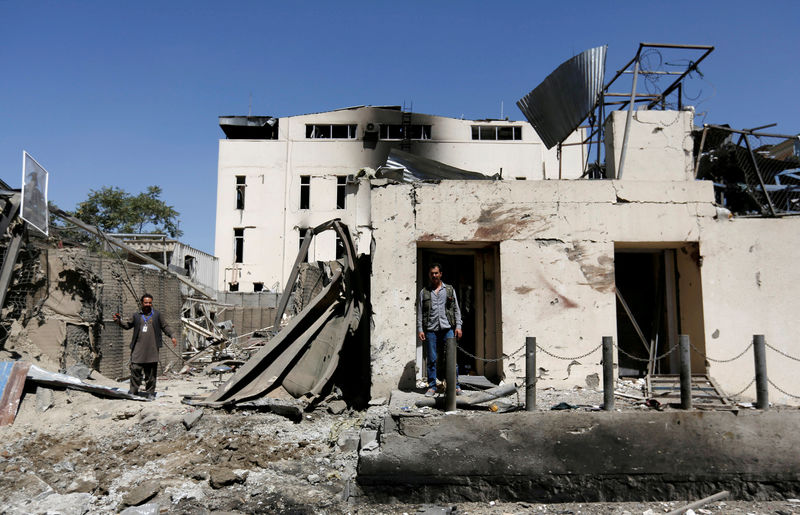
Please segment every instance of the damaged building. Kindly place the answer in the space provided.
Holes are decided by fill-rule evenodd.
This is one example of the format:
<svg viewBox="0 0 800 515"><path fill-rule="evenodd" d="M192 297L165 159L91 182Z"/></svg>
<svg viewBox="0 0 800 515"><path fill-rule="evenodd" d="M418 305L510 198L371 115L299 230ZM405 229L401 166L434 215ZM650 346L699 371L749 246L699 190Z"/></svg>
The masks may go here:
<svg viewBox="0 0 800 515"><path fill-rule="evenodd" d="M565 147L559 162L556 149L548 150L529 123L508 120L466 120L409 112L397 106L360 106L321 113L285 117L223 116L218 120L226 138L219 141L215 253L219 260L219 290L247 292L282 289L291 272L291 267L306 230L337 217L350 226L359 254L370 254L370 205L369 178L374 171L385 166L392 150L401 155L437 161L459 169L516 180L578 178L585 154L582 146ZM333 234L324 234L311 245L308 261L328 261L342 257L343 245ZM581 129L568 137L569 142L580 142L583 133Z"/></svg>
<svg viewBox="0 0 800 515"><path fill-rule="evenodd" d="M425 267L432 262L443 263L445 281L457 289L464 312L464 334L458 354L463 373L485 376L494 383L524 381L525 337L536 337L539 348L536 375L539 387L597 386L603 336L613 336L618 376L678 375L678 335L690 336L692 373L713 378L722 392L754 397L752 359L728 359L744 355L754 334L763 334L773 349L796 354L791 308L799 277L791 255L800 237L796 217L732 217L719 199L719 186L698 172L701 157L708 159L707 147L698 147L693 108L681 105L679 83L714 47L697 47L701 55L659 96L627 92L638 108L614 111L583 126L578 125L591 111L614 97L598 72L605 59L604 46L575 57L572 63L590 62L578 105L571 113L544 113L544 117L572 116L575 123L560 124L558 136L545 141L531 108L534 92L519 103L532 125L508 120L468 121L407 112L395 107L359 107L296 117L220 117L220 125L228 138L220 141L216 242L221 290L279 289L286 280L306 229L333 217L348 221L358 253L370 255L370 358L371 397L384 397L397 388L413 388L422 377L425 358L415 332L415 299L425 280ZM768 361L772 399L795 405L798 387L791 361L776 353ZM341 257L341 246L331 233L309 247L307 261L324 261ZM677 106L664 106L667 94L678 92ZM597 165L592 168L589 157L596 134ZM565 79L554 72L552 84Z"/></svg>

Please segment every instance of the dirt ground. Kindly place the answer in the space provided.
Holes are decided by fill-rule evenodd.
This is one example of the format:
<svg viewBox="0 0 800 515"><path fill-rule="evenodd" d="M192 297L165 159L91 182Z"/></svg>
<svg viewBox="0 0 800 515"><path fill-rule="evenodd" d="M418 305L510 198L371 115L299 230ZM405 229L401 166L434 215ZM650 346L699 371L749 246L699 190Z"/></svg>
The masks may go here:
<svg viewBox="0 0 800 515"><path fill-rule="evenodd" d="M359 412L348 409L334 416L334 403L321 405L297 423L281 415L257 410L220 410L205 408L201 418L188 430L182 421L198 409L180 402L184 395L209 393L216 388L212 378L200 372L194 375L159 377L159 397L151 402L100 398L88 393L70 390L28 389L13 425L0 428L0 513L25 513L72 514L95 513L129 513L290 513L433 514L446 513L657 514L677 509L686 502L537 504L520 502L460 503L436 506L419 504L375 504L361 494L355 480L360 430L377 429L382 418L394 409L419 409L387 402ZM741 502L726 500L708 505L694 513L800 514L800 501ZM568 391L542 390L538 395L539 409L548 409L561 401L591 409L602 401L602 392L581 389ZM93 372L91 382L127 389L127 384L114 382ZM622 409L647 409L618 399ZM440 416L440 412L424 407L424 415Z"/></svg>

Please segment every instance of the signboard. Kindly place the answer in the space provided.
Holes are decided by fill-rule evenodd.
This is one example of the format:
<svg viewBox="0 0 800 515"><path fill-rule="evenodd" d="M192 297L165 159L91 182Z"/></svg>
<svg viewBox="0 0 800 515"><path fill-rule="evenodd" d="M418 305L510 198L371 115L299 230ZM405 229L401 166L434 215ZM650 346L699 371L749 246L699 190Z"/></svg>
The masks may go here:
<svg viewBox="0 0 800 515"><path fill-rule="evenodd" d="M22 189L21 218L46 235L48 235L49 215L47 198L48 186L48 172L33 158L27 152L23 151Z"/></svg>

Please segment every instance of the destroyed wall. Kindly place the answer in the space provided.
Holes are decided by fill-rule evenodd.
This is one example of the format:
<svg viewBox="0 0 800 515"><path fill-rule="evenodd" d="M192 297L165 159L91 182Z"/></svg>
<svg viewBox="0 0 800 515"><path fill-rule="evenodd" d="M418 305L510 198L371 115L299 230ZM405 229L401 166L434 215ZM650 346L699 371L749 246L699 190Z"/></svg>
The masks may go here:
<svg viewBox="0 0 800 515"><path fill-rule="evenodd" d="M713 220L715 213L712 185L704 182L565 181L513 182L443 181L439 184L397 185L374 183L373 202L374 241L372 286L373 322L373 396L397 387L403 366L415 362L415 307L418 246L454 244L453 249L495 243L499 245L500 272L501 350L512 357L503 362L506 380L524 380L524 352L520 352L527 336L535 336L539 344L564 357L585 354L598 346L603 336L616 335L616 305L614 279L614 245L620 242L648 245L660 241L672 246L700 240L699 219ZM537 358L541 386L586 386L588 376L600 373L600 351L580 360L559 360L540 353Z"/></svg>
<svg viewBox="0 0 800 515"><path fill-rule="evenodd" d="M790 357L769 351L770 398L796 405L800 388L796 357L800 355L797 318L792 310L800 290L800 276L791 250L800 248L800 218L741 220L718 217L711 181L657 180L660 165L666 178L684 178L691 161L682 137L667 134L668 148L656 147L653 162L646 162L647 146L632 146L623 180L585 181L443 181L437 184L402 185L373 180L372 201L373 240L372 301L372 397L379 397L400 386L413 386L414 375L407 372L420 364L416 359L415 300L419 289L418 251L427 248L461 251L493 245L498 250L500 273L494 287L500 291L498 332L500 352L485 358L507 357L502 361L505 381L524 382L524 338L535 335L538 345L565 360L537 351L538 387L590 386L601 372L601 337L618 335L618 309L615 276L627 270L615 268L615 254L621 250L674 249L678 273L678 331L689 336L695 348L691 354L693 373L709 373L726 392L755 397L755 385L745 388L753 377L752 349L730 364L716 361L734 357L746 348L753 334L765 334L767 342ZM631 142L664 137L664 133L685 131L684 122L668 125L659 123L633 126ZM680 121L688 112L659 114ZM457 271L444 270L444 281L455 276Z"/></svg>
<svg viewBox="0 0 800 515"><path fill-rule="evenodd" d="M122 264L118 259L80 249L37 248L29 246L22 255L4 312L4 322L12 318L11 331L4 345L7 350L19 349L33 359L44 357L65 369L74 364L83 363L112 378L128 376L130 331L124 331L111 321L115 311L128 315L138 309L139 299L133 295L132 290L140 297L145 291L154 295L156 308L162 312L177 336L181 333L180 313L181 299L178 280L168 274L129 263ZM161 356L162 370L170 363L179 361L177 355L162 349Z"/></svg>

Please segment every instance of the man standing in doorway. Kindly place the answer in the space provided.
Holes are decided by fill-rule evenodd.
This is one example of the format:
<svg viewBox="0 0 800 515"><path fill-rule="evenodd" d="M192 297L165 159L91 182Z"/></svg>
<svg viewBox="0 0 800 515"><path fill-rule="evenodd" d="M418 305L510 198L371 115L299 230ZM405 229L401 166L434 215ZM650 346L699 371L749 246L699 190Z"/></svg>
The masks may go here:
<svg viewBox="0 0 800 515"><path fill-rule="evenodd" d="M442 266L438 263L432 263L428 269L429 285L421 290L419 294L417 309L417 329L419 339L425 343L427 352L427 367L428 389L425 396L434 396L437 392L437 358L441 353L447 338L455 337L459 340L462 336L462 319L455 291L453 287L442 282ZM462 393L460 387L456 384L456 394Z"/></svg>
<svg viewBox="0 0 800 515"><path fill-rule="evenodd" d="M130 372L131 372L129 393L140 396L139 391L144 379L144 387L143 396L151 399L155 398L156 379L159 356L159 350L162 345L162 331L170 337L173 345L176 346L177 341L166 321L157 310L153 309L153 296L146 292L141 298L141 311L133 315L127 320L123 322L119 313L114 314L113 320L124 329L134 329L130 346L131 351Z"/></svg>

